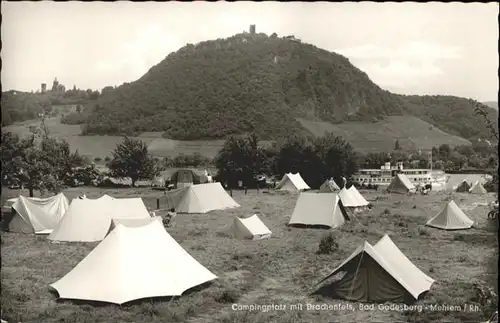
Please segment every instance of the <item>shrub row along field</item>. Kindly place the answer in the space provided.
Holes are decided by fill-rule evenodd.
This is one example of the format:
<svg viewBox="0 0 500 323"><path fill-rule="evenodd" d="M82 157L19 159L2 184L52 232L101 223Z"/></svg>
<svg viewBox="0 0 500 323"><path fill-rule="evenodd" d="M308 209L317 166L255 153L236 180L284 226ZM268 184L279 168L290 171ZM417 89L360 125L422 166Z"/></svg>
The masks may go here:
<svg viewBox="0 0 500 323"><path fill-rule="evenodd" d="M286 226L297 199L297 195L252 190L246 195L241 191L233 191L233 197L242 207L224 211L215 211L205 215L178 215L175 226L166 230L195 258L219 277L213 283L172 299L159 299L134 302L124 306L83 304L70 301L56 301L56 297L48 291L48 286L65 275L95 247L97 243L52 243L42 236L2 233L2 317L8 321L19 322L221 322L456 322L478 322L490 315L492 310L475 299L473 284L478 282L497 288L497 258L496 233L486 218L488 208L484 205L492 200L492 196L480 197L464 194L453 194L453 198L477 224L477 228L458 232L437 230L424 226L426 220L437 213L449 199L450 195L440 194L407 196L361 191L365 198L374 204L374 208L334 232L334 239L338 247L329 254L317 254L320 241L329 231L325 230L290 228ZM337 266L365 240L373 244L381 238L386 232L406 256L424 272L436 280L429 293L418 304L463 305L468 304L478 305L479 311L441 311L403 312L377 309L364 311L358 309L359 303L309 295L315 290L315 284ZM235 240L225 231L232 223L233 217L251 215L256 213L274 234L268 239L254 242ZM156 198L163 195L147 189L102 190L94 188L69 189L64 192L69 199L85 192L90 199L106 194L118 197L142 196L149 209L156 209ZM283 304L287 310L252 311L232 310L233 304L247 305L258 304ZM307 310L307 304L352 305L354 310ZM16 196L21 192L4 189L2 193L2 202L8 197ZM291 304L303 304L303 310L290 308Z"/></svg>

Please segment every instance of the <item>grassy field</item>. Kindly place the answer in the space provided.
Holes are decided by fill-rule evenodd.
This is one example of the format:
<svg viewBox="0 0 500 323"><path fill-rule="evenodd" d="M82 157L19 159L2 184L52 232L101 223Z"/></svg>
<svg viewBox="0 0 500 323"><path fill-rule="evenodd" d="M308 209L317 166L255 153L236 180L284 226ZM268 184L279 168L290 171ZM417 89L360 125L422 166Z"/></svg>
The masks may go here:
<svg viewBox="0 0 500 323"><path fill-rule="evenodd" d="M442 144L458 145L463 144L471 144L468 140L446 133L417 118L408 116L403 117L397 116L388 117L383 121L375 123L347 123L335 125L330 123L309 121L300 119L301 124L315 135L320 136L326 131L333 132L347 140L358 150L363 152L378 151L389 151L393 149L395 140L398 139L402 147L406 149L430 149L434 146ZM46 124L54 137L66 139L73 150L77 150L82 154L92 158L99 157L103 159L110 155L118 143L123 139L119 136L80 136L81 129L79 125L67 125L59 123L59 117L46 119ZM213 159L222 146L225 140L189 141L181 141L162 138L160 132L146 132L137 137L147 143L151 154L160 157L173 157L179 154L192 154L196 152ZM32 120L6 127L2 130L24 135L29 135L29 125L40 125L38 120Z"/></svg>
<svg viewBox="0 0 500 323"><path fill-rule="evenodd" d="M47 287L65 275L95 247L97 243L50 243L45 237L2 232L2 318L12 322L187 322L195 323L272 322L478 322L490 315L492 309L480 306L480 311L444 312L428 311L408 313L382 310L366 311L358 310L358 303L309 295L315 290L315 284L348 256L365 240L373 244L386 232L400 249L422 270L436 280L428 295L416 304L432 304L455 305L474 304L472 284L476 282L497 288L497 243L496 232L486 218L487 208L484 204L493 200L494 196L480 197L463 194L450 195L438 193L428 196L400 196L371 191L360 191L375 206L372 210L334 231L339 247L333 254L316 254L320 240L329 230L290 228L286 226L297 199L297 194L259 193L253 190L246 195L241 191L234 191L233 196L242 208L214 212L204 215L179 215L176 220L176 226L168 229L169 233L197 260L219 277L213 283L173 299L164 298L139 301L120 306L110 305L93 305L57 299ZM477 224L477 228L458 232L437 230L424 226L426 220L437 213L451 196ZM224 232L236 215L249 215L256 213L274 234L268 239L254 242L236 240ZM85 191L88 197L94 198L106 193L115 196L142 196L149 209L155 209L155 199L163 194L146 189L101 190L94 188L80 188L64 191L70 199ZM235 304L281 304L289 306L285 311L234 311L231 306ZM352 304L356 310L327 311L323 310L306 310L306 304ZM2 190L2 199L18 195L17 191ZM291 304L303 304L303 310L290 310Z"/></svg>
<svg viewBox="0 0 500 323"><path fill-rule="evenodd" d="M381 121L374 123L352 123L334 124L323 122L308 121L303 119L299 119L302 125L314 134L318 136L323 135L327 131L342 137L348 141L359 151L366 152L391 151L394 147L395 140L398 140L402 148L407 149L430 149L434 146L445 144L453 145L470 144L470 141L444 132L433 126L415 117L407 116L390 116Z"/></svg>
<svg viewBox="0 0 500 323"><path fill-rule="evenodd" d="M122 141L122 137L118 136L80 136L81 130L80 125L71 125L61 124L58 117L50 118L45 121L53 137L65 139L68 142L72 150L77 150L82 154L92 158L99 157L103 159L107 156L111 156L111 152L115 149L116 145ZM161 133L152 132L142 134L137 138L142 140L148 144L148 150L152 155L160 157L174 157L180 154L191 154L197 152L207 157L212 158L218 153L224 142L223 140L201 141L182 141L166 139L161 137ZM35 120L9 126L1 128L4 131L9 131L20 135L25 136L30 134L29 129L29 125L39 125L41 121Z"/></svg>

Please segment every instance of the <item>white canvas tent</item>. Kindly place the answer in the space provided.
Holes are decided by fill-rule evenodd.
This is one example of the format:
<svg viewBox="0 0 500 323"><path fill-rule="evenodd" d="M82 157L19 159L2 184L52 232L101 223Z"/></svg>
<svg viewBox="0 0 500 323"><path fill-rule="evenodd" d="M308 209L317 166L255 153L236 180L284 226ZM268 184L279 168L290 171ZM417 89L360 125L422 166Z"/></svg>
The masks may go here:
<svg viewBox="0 0 500 323"><path fill-rule="evenodd" d="M421 294L429 290L435 280L425 274L410 261L392 241L387 234L380 241L373 246L366 241L359 247L342 263L325 278L320 283L339 273L344 272L343 277L329 286L333 293L342 298L355 301L370 302L400 301L417 300Z"/></svg>
<svg viewBox="0 0 500 323"><path fill-rule="evenodd" d="M474 194L485 194L489 193L487 191L482 184L478 181L477 180L469 190L469 193Z"/></svg>
<svg viewBox="0 0 500 323"><path fill-rule="evenodd" d="M298 199L288 225L316 225L327 226L331 228L335 228L341 226L348 218L341 205L339 195L332 193L301 193Z"/></svg>
<svg viewBox="0 0 500 323"><path fill-rule="evenodd" d="M353 184L348 190L351 194L356 200L358 204L358 206L362 207L366 207L370 204L359 192Z"/></svg>
<svg viewBox="0 0 500 323"><path fill-rule="evenodd" d="M63 193L60 193L56 195L48 198L32 198L21 196L13 203L12 208L16 211L4 219L4 228L12 232L43 234L49 234L52 230L56 228L59 223L64 216L68 208L69 208L67 199Z"/></svg>
<svg viewBox="0 0 500 323"><path fill-rule="evenodd" d="M365 205L365 202L361 201L354 191L349 189L343 188L338 194L344 208L348 211L358 213L356 212L361 212L366 209L368 203L367 201Z"/></svg>
<svg viewBox="0 0 500 323"><path fill-rule="evenodd" d="M320 187L319 192L324 193L336 192L340 191L340 189L333 179L327 179Z"/></svg>
<svg viewBox="0 0 500 323"><path fill-rule="evenodd" d="M247 218L243 218L235 217L232 228L233 233L236 238L241 239L261 240L270 237L272 233L264 223L260 219L256 214L255 214Z"/></svg>
<svg viewBox="0 0 500 323"><path fill-rule="evenodd" d="M143 226L135 227L128 227L120 224L72 270L62 278L50 286L58 292L60 298L97 301L121 304L134 300L151 297L172 296L179 296L186 290L217 278L217 277L197 261L176 242L158 221L153 221Z"/></svg>
<svg viewBox="0 0 500 323"><path fill-rule="evenodd" d="M397 193L404 194L412 192L415 192L416 188L415 187L411 182L406 175L402 174L397 174L392 180L388 186L387 191L391 193Z"/></svg>
<svg viewBox="0 0 500 323"><path fill-rule="evenodd" d="M177 213L199 213L204 214L216 210L221 210L239 207L240 206L224 189L218 181L214 183L196 184L182 189L167 193L167 195L171 200L173 205Z"/></svg>
<svg viewBox="0 0 500 323"><path fill-rule="evenodd" d="M306 190L311 189L303 179L299 173L294 174L290 173L286 173L281 180L276 186L277 191L278 190L289 191L293 192Z"/></svg>
<svg viewBox="0 0 500 323"><path fill-rule="evenodd" d="M73 199L66 214L55 230L49 235L48 239L59 241L75 241L90 242L103 240L108 232L113 218L121 218L134 219L143 218L147 219L151 217L146 208L141 198L113 198L106 195L96 199Z"/></svg>
<svg viewBox="0 0 500 323"><path fill-rule="evenodd" d="M452 200L435 216L428 221L425 225L432 227L447 230L454 230L467 229L471 228L474 222L460 209L456 203Z"/></svg>

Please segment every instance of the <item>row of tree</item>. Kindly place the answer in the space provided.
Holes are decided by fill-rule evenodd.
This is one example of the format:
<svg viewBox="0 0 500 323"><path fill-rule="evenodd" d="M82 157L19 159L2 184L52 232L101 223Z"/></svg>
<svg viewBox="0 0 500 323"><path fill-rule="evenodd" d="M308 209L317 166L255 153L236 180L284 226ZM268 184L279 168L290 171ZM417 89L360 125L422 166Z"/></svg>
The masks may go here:
<svg viewBox="0 0 500 323"><path fill-rule="evenodd" d="M340 137L328 132L324 137L315 138L297 135L267 147L260 145L258 137L254 134L241 137L232 137L228 139L214 160L215 165L218 171L218 180L228 183L233 188L239 180L250 184L257 174L275 175L279 177L289 172L294 173L299 172L306 182L312 187L319 187L325 179L333 177L336 181L340 181L342 177L349 177L358 170L357 161L358 156L351 145Z"/></svg>
<svg viewBox="0 0 500 323"><path fill-rule="evenodd" d="M116 147L106 164L110 171L106 174L100 174L89 160L75 152L71 152L68 143L64 140L52 138L42 119L41 127L31 127L31 135L25 138L9 133L2 133L2 142L0 152L2 163L2 185L10 186L14 185L28 188L31 197L36 190L57 192L66 186L81 184L88 185L94 180L105 175L117 178L131 178L133 187L138 180L152 179L167 167L192 167L207 166L211 161L198 153L191 155L180 155L172 159L166 158L162 160L150 156L146 142L126 137ZM240 180L248 185L260 174L283 176L286 172L299 173L311 187L319 187L326 178L333 178L337 182L341 182L342 176L348 179L361 167L376 168L388 161L402 161L406 167L427 168L430 162L426 154L396 150L389 153L370 153L365 155L355 152L350 143L332 133L327 133L322 137L295 135L267 146L262 144L255 133L244 136L233 136L228 139L212 162L218 171L217 179L234 188ZM432 148L432 163L434 168L442 168L480 166L495 168L498 164L497 147L484 142L477 142L470 146L455 146L443 145Z"/></svg>

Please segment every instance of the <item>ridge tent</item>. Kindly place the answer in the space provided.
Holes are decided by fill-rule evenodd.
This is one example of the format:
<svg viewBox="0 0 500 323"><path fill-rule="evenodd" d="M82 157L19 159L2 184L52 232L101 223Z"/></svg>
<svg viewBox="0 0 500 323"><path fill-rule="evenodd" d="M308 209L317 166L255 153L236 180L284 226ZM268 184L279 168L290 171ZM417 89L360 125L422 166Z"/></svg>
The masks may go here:
<svg viewBox="0 0 500 323"><path fill-rule="evenodd" d="M472 227L474 221L467 217L467 215L460 209L456 203L452 200L435 216L428 221L425 225L432 227L447 230L453 230L468 229Z"/></svg>
<svg viewBox="0 0 500 323"><path fill-rule="evenodd" d="M111 224L109 229L108 234L112 231L119 225L123 225L127 227L138 227L146 225L154 221L158 221L159 222L163 225L163 221L161 217L159 216L153 216L155 217L145 218L114 218L111 220Z"/></svg>
<svg viewBox="0 0 500 323"><path fill-rule="evenodd" d="M300 224L303 225L316 225L327 226L331 228L335 228L341 226L348 218L343 208L338 195L333 193L301 193L298 199L288 225Z"/></svg>
<svg viewBox="0 0 500 323"><path fill-rule="evenodd" d="M57 227L69 207L67 199L63 193L60 193L54 196L46 198L33 198L21 196L13 203L12 207L15 211L5 217L3 225L6 230L13 232L27 233L44 234L48 234Z"/></svg>
<svg viewBox="0 0 500 323"><path fill-rule="evenodd" d="M338 195L342 203L342 204L346 211L354 212L355 213L363 211L366 207L366 205L363 205L359 199L352 190L347 189L343 187L338 194Z"/></svg>
<svg viewBox="0 0 500 323"><path fill-rule="evenodd" d="M255 214L247 218L243 218L235 217L232 228L234 234L236 238L241 239L261 240L270 237L272 233L264 223L260 219L256 214Z"/></svg>
<svg viewBox="0 0 500 323"><path fill-rule="evenodd" d="M465 180L464 180L455 188L455 192L469 192L469 191L471 187L467 181Z"/></svg>
<svg viewBox="0 0 500 323"><path fill-rule="evenodd" d="M293 191L291 192L306 190L311 189L303 179L299 173L294 174L290 173L286 173L281 180L276 186L276 190Z"/></svg>
<svg viewBox="0 0 500 323"><path fill-rule="evenodd" d="M218 181L214 183L208 183L189 186L182 189L167 193L168 198L171 200L177 213L207 213L214 210L220 210L239 207L240 205L231 198Z"/></svg>
<svg viewBox="0 0 500 323"><path fill-rule="evenodd" d="M364 207L366 208L370 204L359 192L353 184L348 190L355 199L360 207Z"/></svg>
<svg viewBox="0 0 500 323"><path fill-rule="evenodd" d="M482 184L478 181L476 181L473 186L469 189L469 193L474 194L485 194L489 193L487 191Z"/></svg>
<svg viewBox="0 0 500 323"><path fill-rule="evenodd" d="M414 192L416 189L414 185L411 182L406 175L402 174L397 174L392 180L388 186L387 191L391 193L396 193L405 194L410 192Z"/></svg>
<svg viewBox="0 0 500 323"><path fill-rule="evenodd" d="M370 302L402 301L407 302L418 300L421 294L429 290L434 281L411 262L386 234L373 246L366 241L360 246L343 262L325 278L320 281L320 283L341 272L345 273L343 277L324 288L342 298L353 301Z"/></svg>
<svg viewBox="0 0 500 323"><path fill-rule="evenodd" d="M336 192L340 191L340 189L333 179L328 179L320 186L319 191L319 192L324 193L332 192Z"/></svg>
<svg viewBox="0 0 500 323"><path fill-rule="evenodd" d="M216 276L197 261L177 243L158 221L153 221L143 226L135 227L128 227L120 224L79 263L69 273L49 286L58 292L60 298L107 302L121 304L134 300L151 297L172 296L179 296L186 290L217 278Z"/></svg>
<svg viewBox="0 0 500 323"><path fill-rule="evenodd" d="M198 184L208 183L208 179L206 175L198 174L194 171L189 169L181 169L173 173L170 178L170 182L174 184L178 188L182 188Z"/></svg>
<svg viewBox="0 0 500 323"><path fill-rule="evenodd" d="M57 227L47 238L51 240L62 241L77 241L90 242L103 240L108 232L111 225L111 218L122 218L133 219L142 218L147 219L151 217L146 208L141 198L115 198L105 195L97 199L73 199L66 214Z"/></svg>

